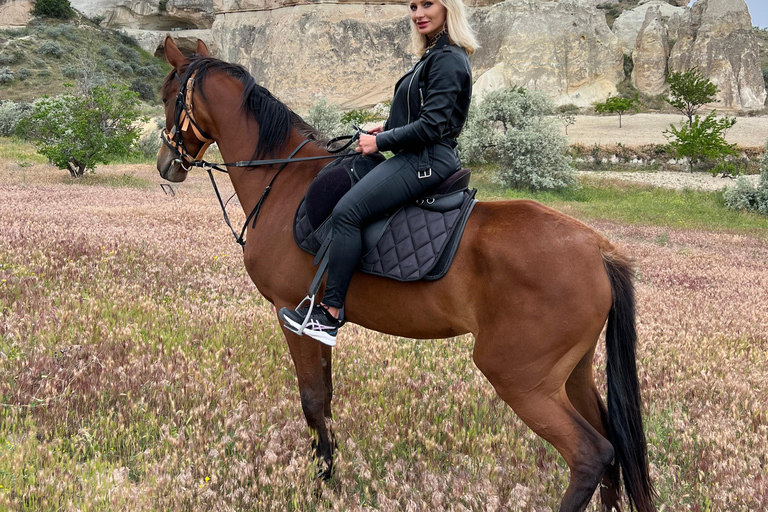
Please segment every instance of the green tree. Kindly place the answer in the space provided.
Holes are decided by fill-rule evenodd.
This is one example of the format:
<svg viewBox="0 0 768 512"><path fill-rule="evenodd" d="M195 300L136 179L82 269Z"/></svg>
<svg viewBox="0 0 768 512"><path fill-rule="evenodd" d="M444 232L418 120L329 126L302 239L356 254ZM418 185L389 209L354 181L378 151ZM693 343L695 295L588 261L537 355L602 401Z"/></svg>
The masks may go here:
<svg viewBox="0 0 768 512"><path fill-rule="evenodd" d="M50 18L67 19L71 18L74 14L74 11L71 6L69 0L36 0L33 14Z"/></svg>
<svg viewBox="0 0 768 512"><path fill-rule="evenodd" d="M688 118L689 127L693 127L694 117L698 111L703 105L715 101L718 91L718 87L705 77L701 73L696 67L683 72L675 72L670 74L667 79L670 89L667 101L676 109Z"/></svg>
<svg viewBox="0 0 768 512"><path fill-rule="evenodd" d="M39 153L47 157L60 169L68 169L73 178L81 177L86 170L92 170L98 163L108 163L115 158L127 155L139 135L135 122L140 118L138 95L124 86L118 85L96 86L79 96L70 92L56 97L43 97L34 103L32 116L23 123L22 132L35 142Z"/></svg>
<svg viewBox="0 0 768 512"><path fill-rule="evenodd" d="M632 110L636 110L638 102L637 96L634 98L617 97L609 96L605 102L595 104L595 111L598 113L604 113L619 114L619 128L622 128L622 115L626 112Z"/></svg>
<svg viewBox="0 0 768 512"><path fill-rule="evenodd" d="M693 172L694 164L706 159L720 158L737 154L736 145L728 143L725 139L725 135L728 129L735 125L736 119L732 117L716 118L716 111L713 111L703 119L696 114L690 125L683 124L679 130L673 125L663 133L670 141L669 145L678 158L684 157L688 158L689 168Z"/></svg>

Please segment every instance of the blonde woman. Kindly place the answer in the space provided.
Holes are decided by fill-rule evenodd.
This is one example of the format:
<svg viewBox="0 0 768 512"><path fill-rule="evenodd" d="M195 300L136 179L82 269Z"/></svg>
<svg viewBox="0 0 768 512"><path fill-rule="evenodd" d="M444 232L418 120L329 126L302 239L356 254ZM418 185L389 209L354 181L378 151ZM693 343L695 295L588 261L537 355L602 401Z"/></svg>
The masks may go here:
<svg viewBox="0 0 768 512"><path fill-rule="evenodd" d="M412 43L421 58L396 84L390 115L386 123L361 136L356 150L366 155L387 149L396 155L372 170L342 198L332 213L333 238L329 250L328 278L323 300L310 312L305 308L297 310L281 309L280 315L288 329L297 332L309 312L310 318L303 333L328 345L335 345L337 330L344 323L338 317L362 250L361 230L368 220L397 209L408 202L428 193L461 167L456 147L456 140L465 123L471 98L472 78L468 57L478 46L467 20L465 8L461 0L411 0L408 5L410 11Z"/></svg>

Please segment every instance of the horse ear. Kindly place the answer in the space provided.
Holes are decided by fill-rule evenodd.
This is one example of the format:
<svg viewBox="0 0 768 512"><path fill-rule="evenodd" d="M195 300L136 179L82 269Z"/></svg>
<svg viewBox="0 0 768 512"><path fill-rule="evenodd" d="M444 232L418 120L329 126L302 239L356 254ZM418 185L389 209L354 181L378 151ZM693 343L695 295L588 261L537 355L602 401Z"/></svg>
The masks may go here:
<svg viewBox="0 0 768 512"><path fill-rule="evenodd" d="M198 39L197 42L196 52L195 53L201 56L205 57L209 57L211 55L207 46L202 40Z"/></svg>
<svg viewBox="0 0 768 512"><path fill-rule="evenodd" d="M170 36L167 36L164 43L164 51L166 59L172 66L178 70L186 61L186 59L180 51L173 41Z"/></svg>

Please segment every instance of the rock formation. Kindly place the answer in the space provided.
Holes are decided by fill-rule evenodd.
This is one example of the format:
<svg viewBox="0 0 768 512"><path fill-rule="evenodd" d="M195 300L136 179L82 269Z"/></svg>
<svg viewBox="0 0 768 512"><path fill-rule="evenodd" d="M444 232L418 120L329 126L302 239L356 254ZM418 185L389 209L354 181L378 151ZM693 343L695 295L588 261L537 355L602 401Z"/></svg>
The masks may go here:
<svg viewBox="0 0 768 512"><path fill-rule="evenodd" d="M32 4L30 0L0 0L0 26L26 26L31 18L30 12L32 8Z"/></svg>
<svg viewBox="0 0 768 512"><path fill-rule="evenodd" d="M686 8L673 6L662 0L648 0L647 2L642 3L633 9L625 11L616 19L613 25L612 30L620 40L625 53L630 54L634 50L637 37L646 19L647 11L652 8L656 8L660 10L662 18L667 19L677 15L683 16L686 11Z"/></svg>
<svg viewBox="0 0 768 512"><path fill-rule="evenodd" d="M624 79L622 50L617 39L609 29L601 11L586 8L574 2L541 2L525 0L509 0L491 7L475 9L472 13L472 22L477 31L482 46L470 60L481 87L485 78L481 76L484 71L493 69L495 83L502 77L505 84L547 91L558 104L574 103L580 106L587 106L616 92L616 85ZM494 68L500 62L504 64L501 68Z"/></svg>
<svg viewBox="0 0 768 512"><path fill-rule="evenodd" d="M678 38L672 50L669 65L671 71L683 71L697 66L701 72L719 87L718 105L749 110L762 108L766 99L766 91L761 72L757 41L752 30L752 22L745 0L698 0L694 5L689 15L682 21L678 34Z"/></svg>
<svg viewBox="0 0 768 512"><path fill-rule="evenodd" d="M634 65L632 75L632 82L639 92L651 95L661 94L666 88L667 61L669 52L667 28L663 22L661 10L655 6L646 10L646 17L636 41L633 56Z"/></svg>

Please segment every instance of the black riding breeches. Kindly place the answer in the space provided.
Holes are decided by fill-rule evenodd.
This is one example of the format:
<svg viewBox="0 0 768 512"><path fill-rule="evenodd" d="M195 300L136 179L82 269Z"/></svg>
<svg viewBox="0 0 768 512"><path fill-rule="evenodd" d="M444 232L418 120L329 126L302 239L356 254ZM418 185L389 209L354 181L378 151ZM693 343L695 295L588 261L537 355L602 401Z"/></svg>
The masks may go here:
<svg viewBox="0 0 768 512"><path fill-rule="evenodd" d="M420 155L403 151L374 168L346 193L335 207L332 214L332 239L329 249L329 260L327 284L322 303L328 306L339 308L343 306L348 287L362 254L362 228L371 221L387 213L392 213L405 204L427 194L460 168L458 152L447 144L439 143L427 149L432 172L417 172Z"/></svg>

